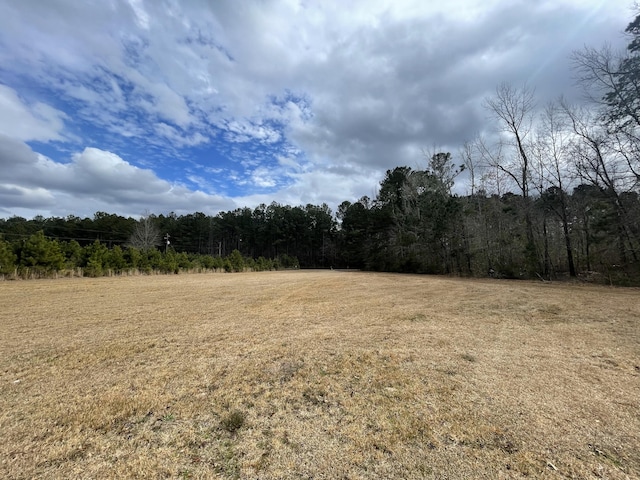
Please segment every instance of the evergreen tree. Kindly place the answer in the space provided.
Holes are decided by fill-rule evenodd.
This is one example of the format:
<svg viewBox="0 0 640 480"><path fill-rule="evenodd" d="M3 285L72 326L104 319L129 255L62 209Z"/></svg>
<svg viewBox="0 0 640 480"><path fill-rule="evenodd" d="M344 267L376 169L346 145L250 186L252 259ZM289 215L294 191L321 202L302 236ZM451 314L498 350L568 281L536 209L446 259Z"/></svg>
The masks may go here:
<svg viewBox="0 0 640 480"><path fill-rule="evenodd" d="M14 253L12 248L10 244L4 240L0 239L0 275L11 275L15 270L17 257Z"/></svg>
<svg viewBox="0 0 640 480"><path fill-rule="evenodd" d="M48 239L44 235L43 231L41 230L30 236L23 246L20 253L20 265L29 268L47 273L61 270L64 266L65 258L57 241Z"/></svg>
<svg viewBox="0 0 640 480"><path fill-rule="evenodd" d="M109 255L109 251L107 247L98 240L95 240L93 244L89 245L84 248L84 275L92 277L97 277L102 276L104 271L107 267L107 259Z"/></svg>

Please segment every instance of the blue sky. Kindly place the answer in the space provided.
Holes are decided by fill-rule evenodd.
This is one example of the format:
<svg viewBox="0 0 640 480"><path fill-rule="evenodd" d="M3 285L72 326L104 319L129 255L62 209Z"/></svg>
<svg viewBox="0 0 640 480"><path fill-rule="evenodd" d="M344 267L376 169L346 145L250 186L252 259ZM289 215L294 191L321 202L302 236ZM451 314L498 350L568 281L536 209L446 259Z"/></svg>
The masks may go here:
<svg viewBox="0 0 640 480"><path fill-rule="evenodd" d="M327 203L333 210L340 202L374 195L385 170L401 165L424 168L424 151L441 150L457 154L464 142L492 128L481 102L503 81L534 86L540 105L562 94L579 101L579 92L572 83L569 54L585 45L624 47L623 30L634 15L630 2L561 0L533 2L512 0L384 1L294 1L114 0L108 1L8 0L0 4L0 217L90 215L98 211L128 215L204 212L208 214L273 201L291 205Z"/></svg>

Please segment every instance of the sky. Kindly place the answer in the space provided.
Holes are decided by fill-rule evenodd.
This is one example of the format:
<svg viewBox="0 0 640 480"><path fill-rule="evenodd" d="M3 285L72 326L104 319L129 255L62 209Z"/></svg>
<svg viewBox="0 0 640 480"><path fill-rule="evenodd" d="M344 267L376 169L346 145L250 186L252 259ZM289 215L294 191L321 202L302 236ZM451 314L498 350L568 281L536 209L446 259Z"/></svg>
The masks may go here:
<svg viewBox="0 0 640 480"><path fill-rule="evenodd" d="M0 218L44 216L90 216L99 211L137 218L145 214L210 214L275 202L286 205L327 204L334 210L343 201L375 196L386 171L397 166L425 169L425 152L448 151L456 157L463 143L494 127L482 102L503 82L534 87L539 106L561 95L581 101L572 72L570 54L586 46L624 48L624 28L635 17L631 2L624 0L369 0L357 1L341 0L0 0Z"/></svg>

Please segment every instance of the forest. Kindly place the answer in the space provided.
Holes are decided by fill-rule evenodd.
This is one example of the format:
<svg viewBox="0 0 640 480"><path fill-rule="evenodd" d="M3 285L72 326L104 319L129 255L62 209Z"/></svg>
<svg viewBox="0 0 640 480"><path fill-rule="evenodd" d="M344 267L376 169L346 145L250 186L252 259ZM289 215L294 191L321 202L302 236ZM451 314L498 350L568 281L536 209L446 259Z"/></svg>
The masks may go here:
<svg viewBox="0 0 640 480"><path fill-rule="evenodd" d="M135 269L143 272L222 269L230 271L282 268L347 268L396 272L542 279L578 278L614 284L640 284L640 197L640 14L626 27L629 43L625 52L586 47L571 57L578 84L591 103L577 106L562 98L543 106L537 104L535 90L526 84L518 88L506 83L498 86L494 94L484 100L484 107L493 120L494 134L480 135L466 142L459 152L432 152L425 154L422 169L399 166L386 172L375 197L343 202L334 213L327 205L288 206L276 203L218 213L215 217L198 212L186 215L147 215L138 220L98 211L93 218L0 218L0 274L8 278L74 270L93 277ZM466 194L455 193L456 181L465 181Z"/></svg>

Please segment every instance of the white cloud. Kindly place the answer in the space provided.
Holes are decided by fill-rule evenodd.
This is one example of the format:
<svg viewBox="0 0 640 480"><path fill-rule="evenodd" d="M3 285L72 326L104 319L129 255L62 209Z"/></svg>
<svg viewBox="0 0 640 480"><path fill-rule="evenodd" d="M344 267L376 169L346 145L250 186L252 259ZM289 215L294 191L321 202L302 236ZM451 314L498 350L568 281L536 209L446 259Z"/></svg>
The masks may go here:
<svg viewBox="0 0 640 480"><path fill-rule="evenodd" d="M156 134L171 144L175 147L194 146L200 145L208 142L209 138L205 137L202 133L198 132L187 134L183 131L181 131L174 127L165 123L161 122L154 126L154 130Z"/></svg>
<svg viewBox="0 0 640 480"><path fill-rule="evenodd" d="M23 141L40 141L45 142L65 139L64 130L64 121L68 118L65 113L41 102L36 102L29 105L20 98L15 90L5 85L0 84L0 132L4 134Z"/></svg>
<svg viewBox="0 0 640 480"><path fill-rule="evenodd" d="M230 199L196 190L191 190L179 183L165 181L150 170L135 167L114 153L93 148L87 148L73 155L69 163L61 164L34 152L26 144L0 135L0 164L4 173L0 181L0 212L11 213L7 209L19 205L56 215L80 214L91 215L96 211L116 211L123 214L138 215L147 210L157 213L174 211L178 213L190 213L196 210L213 213L221 209L233 208L236 204Z"/></svg>
<svg viewBox="0 0 640 480"><path fill-rule="evenodd" d="M268 204L273 201L288 205L305 205L309 203L317 205L325 203L335 212L339 204L346 200L355 200L364 196L375 197L379 182L385 173L381 171L367 172L360 171L356 168L346 167L312 171L293 174L294 182L272 194L256 194L235 198L237 204L254 207L262 203Z"/></svg>
<svg viewBox="0 0 640 480"><path fill-rule="evenodd" d="M16 147L24 164L14 160L7 167L12 178L0 178L9 196L50 201L49 193L61 205L78 206L70 200L74 195L115 208L193 203L189 210L201 210L199 202L233 206L233 201L188 190L185 183L246 192L237 202L275 199L289 203L337 202L373 194L386 169L399 165L420 166L422 148L438 145L455 153L459 145L486 126L486 114L479 105L501 81L537 85L540 103L572 89L568 53L586 43L598 46L603 38L614 42L632 15L611 2L566 0L535 2L496 0L453 0L445 2L371 0L346 4L341 1L303 2L291 0L232 2L114 0L98 3L22 0L18 2L0 2L0 63L8 86L0 86L0 132L17 141L67 142L65 148L82 153L53 160ZM158 156L165 163L188 154L202 150L202 158L187 158L192 170L169 183L153 171ZM34 92L49 91L68 106L63 113ZM276 190L273 194L252 196L250 188ZM145 157L124 155L134 143ZM67 125L74 133L90 126L81 139L69 136ZM24 79L36 89L18 89ZM121 152L126 160L106 150Z"/></svg>
<svg viewBox="0 0 640 480"><path fill-rule="evenodd" d="M2 208L7 209L16 207L24 209L28 208L38 210L50 208L55 205L55 197L51 192L43 188L28 188L18 185L0 183L0 204Z"/></svg>
<svg viewBox="0 0 640 480"><path fill-rule="evenodd" d="M133 10L135 14L137 23L142 28L146 30L149 28L150 19L144 7L142 0L127 0L129 4Z"/></svg>
<svg viewBox="0 0 640 480"><path fill-rule="evenodd" d="M140 103L146 111L152 114L156 114L161 118L169 121L181 127L186 127L194 121L192 118L184 97L178 94L167 85L163 83L148 83L144 91L150 95L150 100L142 99Z"/></svg>
<svg viewBox="0 0 640 480"><path fill-rule="evenodd" d="M281 138L281 134L275 129L261 123L255 123L248 119L235 119L231 121L224 122L219 126L225 130L225 137L228 141L241 143L256 140L268 144L278 142Z"/></svg>
<svg viewBox="0 0 640 480"><path fill-rule="evenodd" d="M260 188L274 188L277 184L277 180L272 170L268 168L264 167L257 167L251 174L251 179L254 185Z"/></svg>

